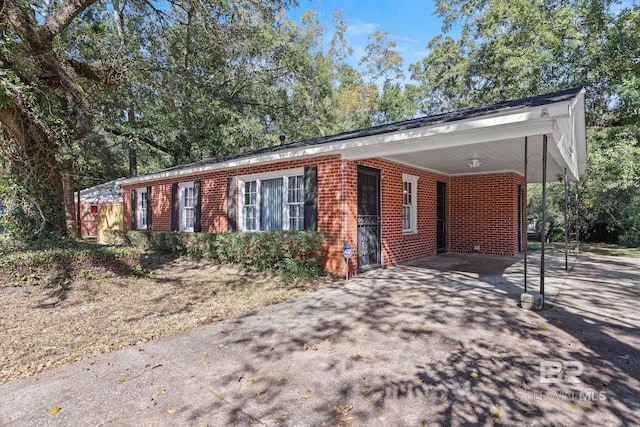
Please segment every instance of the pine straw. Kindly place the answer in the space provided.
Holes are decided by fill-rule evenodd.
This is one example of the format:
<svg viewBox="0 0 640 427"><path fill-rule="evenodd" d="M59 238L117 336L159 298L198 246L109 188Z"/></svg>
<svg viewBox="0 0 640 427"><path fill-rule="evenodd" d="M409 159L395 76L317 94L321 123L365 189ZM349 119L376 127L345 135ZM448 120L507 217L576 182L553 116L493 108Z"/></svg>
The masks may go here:
<svg viewBox="0 0 640 427"><path fill-rule="evenodd" d="M37 284L29 284L29 276L42 279L42 271L31 272L17 287L15 271L0 270L0 383L35 374L51 368L148 341L171 335L237 315L254 309L305 294L330 285L332 280L322 278L311 284L300 285L287 284L279 278L264 274L243 272L227 267L187 262L163 260L145 268L134 267L125 274L122 270L101 266L74 266L65 285L47 284L47 280L36 280Z"/></svg>

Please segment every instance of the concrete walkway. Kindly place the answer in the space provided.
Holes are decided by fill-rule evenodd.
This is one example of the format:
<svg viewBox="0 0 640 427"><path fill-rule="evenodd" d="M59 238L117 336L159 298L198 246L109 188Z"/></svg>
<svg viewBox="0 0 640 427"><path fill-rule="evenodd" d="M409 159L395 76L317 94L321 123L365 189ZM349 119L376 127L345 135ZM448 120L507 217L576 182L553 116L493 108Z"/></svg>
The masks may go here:
<svg viewBox="0 0 640 427"><path fill-rule="evenodd" d="M332 288L169 338L140 345L0 386L0 420L3 425L49 425L72 426L113 425L210 425L372 426L469 425L640 425L640 259L587 256L572 259L572 272L565 274L561 255L548 255L547 310L535 314L516 307L522 288L522 259L516 258L446 255L415 261L404 266L371 272ZM578 381L574 382L566 375L554 384L541 383L539 362L568 363ZM582 363L582 372L575 371L576 362ZM538 284L532 273L530 285Z"/></svg>

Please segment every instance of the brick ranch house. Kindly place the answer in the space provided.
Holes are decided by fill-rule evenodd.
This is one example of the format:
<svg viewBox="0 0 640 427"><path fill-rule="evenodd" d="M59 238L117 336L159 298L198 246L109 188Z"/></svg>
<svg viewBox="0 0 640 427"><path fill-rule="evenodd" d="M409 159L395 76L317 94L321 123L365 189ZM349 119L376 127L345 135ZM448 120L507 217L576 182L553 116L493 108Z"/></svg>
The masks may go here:
<svg viewBox="0 0 640 427"><path fill-rule="evenodd" d="M193 163L119 181L124 193L124 229L195 232L255 232L267 230L316 230L325 236L324 265L327 270L344 273L343 244L349 243L354 253L349 265L352 273L396 264L407 260L445 252L490 254L514 256L526 245L525 146L528 150L528 182L541 182L543 135L548 142L547 181L556 181L566 170L569 180L578 180L586 170L584 90L577 88L534 97L405 121L309 140L269 147L247 153Z"/></svg>

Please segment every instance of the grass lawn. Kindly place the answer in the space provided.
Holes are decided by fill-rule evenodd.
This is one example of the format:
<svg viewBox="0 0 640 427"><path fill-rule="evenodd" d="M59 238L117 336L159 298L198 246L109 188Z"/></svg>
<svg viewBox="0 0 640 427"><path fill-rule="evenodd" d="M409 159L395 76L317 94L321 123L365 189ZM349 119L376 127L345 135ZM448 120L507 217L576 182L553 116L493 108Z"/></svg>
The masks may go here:
<svg viewBox="0 0 640 427"><path fill-rule="evenodd" d="M4 253L0 262L0 384L58 366L147 341L174 334L311 292L331 284L331 279L323 278L308 284L291 284L271 275L242 271L229 267L163 258L126 249L101 248L96 254L96 248Z"/></svg>
<svg viewBox="0 0 640 427"><path fill-rule="evenodd" d="M579 249L579 253L583 253L610 256L616 256L640 258L640 248L631 248L619 245L599 243L580 243L578 248L575 243L570 243L568 248L571 253L576 253ZM564 252L564 243L545 243L545 249L557 252ZM534 251L539 251L541 246L539 242L529 242L528 249Z"/></svg>

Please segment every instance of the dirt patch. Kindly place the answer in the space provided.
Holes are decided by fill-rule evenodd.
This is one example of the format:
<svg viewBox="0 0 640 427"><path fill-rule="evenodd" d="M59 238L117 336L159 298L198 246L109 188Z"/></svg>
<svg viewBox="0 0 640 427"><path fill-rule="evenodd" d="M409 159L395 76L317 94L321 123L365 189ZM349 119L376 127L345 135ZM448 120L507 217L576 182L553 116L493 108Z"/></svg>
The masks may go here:
<svg viewBox="0 0 640 427"><path fill-rule="evenodd" d="M310 284L291 284L271 275L247 272L211 264L169 260L147 257L142 264L135 264L132 259L95 265L72 264L63 272L65 279L61 281L58 267L49 271L45 268L28 271L22 269L0 270L0 356L0 384L58 366L187 330L320 289L331 284L331 280L325 278Z"/></svg>

